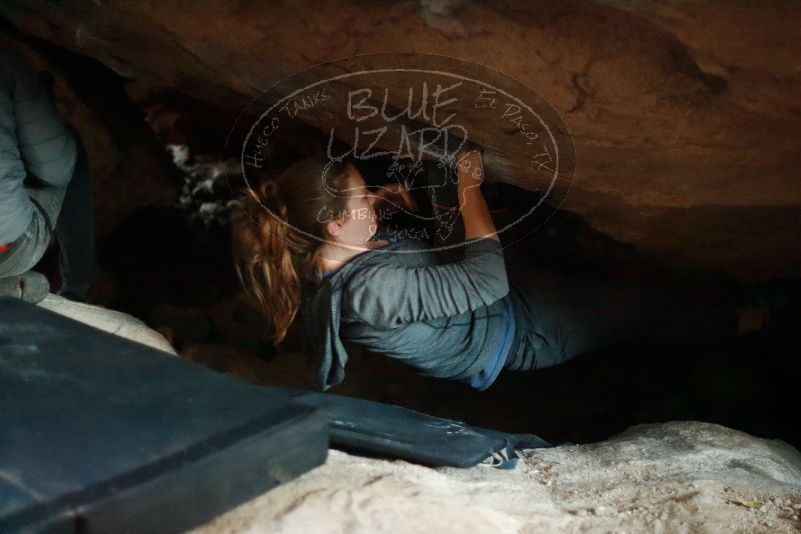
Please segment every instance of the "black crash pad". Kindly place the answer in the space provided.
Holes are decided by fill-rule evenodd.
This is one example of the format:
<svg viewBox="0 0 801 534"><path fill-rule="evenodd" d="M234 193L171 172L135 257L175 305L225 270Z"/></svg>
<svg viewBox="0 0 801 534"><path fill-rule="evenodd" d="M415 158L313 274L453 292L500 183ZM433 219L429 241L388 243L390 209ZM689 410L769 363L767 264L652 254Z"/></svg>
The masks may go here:
<svg viewBox="0 0 801 534"><path fill-rule="evenodd" d="M552 447L549 443L536 435L507 433L473 426L457 421L435 417L398 406L338 395L288 388L272 388L274 392L279 392L294 400L310 404L321 409L328 417L331 444L347 450L374 455L402 459L431 466L448 466L466 468L483 462L504 469L515 468L518 459L515 449L526 449Z"/></svg>
<svg viewBox="0 0 801 534"><path fill-rule="evenodd" d="M271 488L325 462L328 444L326 420L319 410L212 371L201 366L90 327L17 299L0 299L0 531L97 532L176 532L200 524Z"/></svg>

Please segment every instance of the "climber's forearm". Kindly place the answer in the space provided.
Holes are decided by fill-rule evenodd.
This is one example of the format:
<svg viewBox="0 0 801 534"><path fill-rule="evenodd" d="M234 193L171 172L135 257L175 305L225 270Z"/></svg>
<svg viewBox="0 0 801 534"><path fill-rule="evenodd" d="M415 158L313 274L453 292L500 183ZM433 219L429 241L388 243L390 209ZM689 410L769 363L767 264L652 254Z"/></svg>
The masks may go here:
<svg viewBox="0 0 801 534"><path fill-rule="evenodd" d="M480 153L476 151L471 151L460 155L457 170L459 178L457 187L460 209L464 222L466 240L482 237L488 237L500 241L495 225L479 186L483 180L483 166Z"/></svg>

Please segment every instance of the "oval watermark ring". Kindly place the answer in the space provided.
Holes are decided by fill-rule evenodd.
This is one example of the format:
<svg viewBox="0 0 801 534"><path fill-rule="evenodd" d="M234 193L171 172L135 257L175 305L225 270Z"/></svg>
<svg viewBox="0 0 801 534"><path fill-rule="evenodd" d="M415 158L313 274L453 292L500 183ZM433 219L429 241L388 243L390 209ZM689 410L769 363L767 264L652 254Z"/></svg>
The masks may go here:
<svg viewBox="0 0 801 534"><path fill-rule="evenodd" d="M281 136L297 135L298 125L318 131L330 164L349 158L361 161L382 158L390 163L385 179L402 183L409 191L423 187L432 199L444 187L455 187L454 180L441 177L454 175L455 155L464 143L474 143L484 147L484 174L491 182L501 182L539 193L537 201L496 231L501 235L539 210L550 210L537 226L522 237L538 229L561 205L570 188L575 167L575 147L566 125L548 102L524 84L507 75L478 63L434 54L402 53L358 55L332 60L291 75L268 88L240 114L228 137L227 146L238 146L243 186L253 192L250 174L268 163L269 148L283 142L293 144ZM440 215L435 208L432 214L408 213L428 229L439 224L446 234L460 214L458 205ZM409 176L423 163L444 171L439 175L428 172L426 181ZM300 234L323 243L327 240L282 221ZM431 251L463 246L464 242L433 245ZM347 196L347 190L329 191L332 195ZM385 250L394 254L420 251ZM266 205L260 206L279 220ZM324 179L324 175L307 179Z"/></svg>

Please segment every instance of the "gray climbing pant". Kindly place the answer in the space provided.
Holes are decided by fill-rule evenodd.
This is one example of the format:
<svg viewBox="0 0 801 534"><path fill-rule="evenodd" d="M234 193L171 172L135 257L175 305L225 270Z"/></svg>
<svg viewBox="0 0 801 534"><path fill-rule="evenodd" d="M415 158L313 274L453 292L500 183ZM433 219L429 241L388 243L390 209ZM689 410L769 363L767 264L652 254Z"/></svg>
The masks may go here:
<svg viewBox="0 0 801 534"><path fill-rule="evenodd" d="M527 266L523 269L509 273L512 299L517 325L515 338L506 363L507 370L531 370L560 364L583 353L633 342L673 346L706 348L723 347L738 336L738 319L734 309L675 292L650 282L611 280L599 281L573 277L534 266Z"/></svg>

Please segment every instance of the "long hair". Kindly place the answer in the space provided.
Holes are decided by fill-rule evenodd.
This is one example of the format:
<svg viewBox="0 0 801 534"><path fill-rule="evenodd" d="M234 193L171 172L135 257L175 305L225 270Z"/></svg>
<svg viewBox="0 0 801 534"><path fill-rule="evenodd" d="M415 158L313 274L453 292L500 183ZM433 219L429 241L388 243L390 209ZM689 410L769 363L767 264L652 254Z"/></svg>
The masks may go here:
<svg viewBox="0 0 801 534"><path fill-rule="evenodd" d="M348 166L355 166L351 159L330 163L325 155L315 154L294 162L277 176L254 176L257 180L239 199L240 209L235 209L232 220L233 248L236 272L247 293L258 304L270 327L268 337L275 343L281 343L300 308L303 287L317 282L316 269L316 249L326 240L319 214L324 213L335 214L344 212L347 201L346 195L332 194L332 191L343 191L347 188Z"/></svg>

